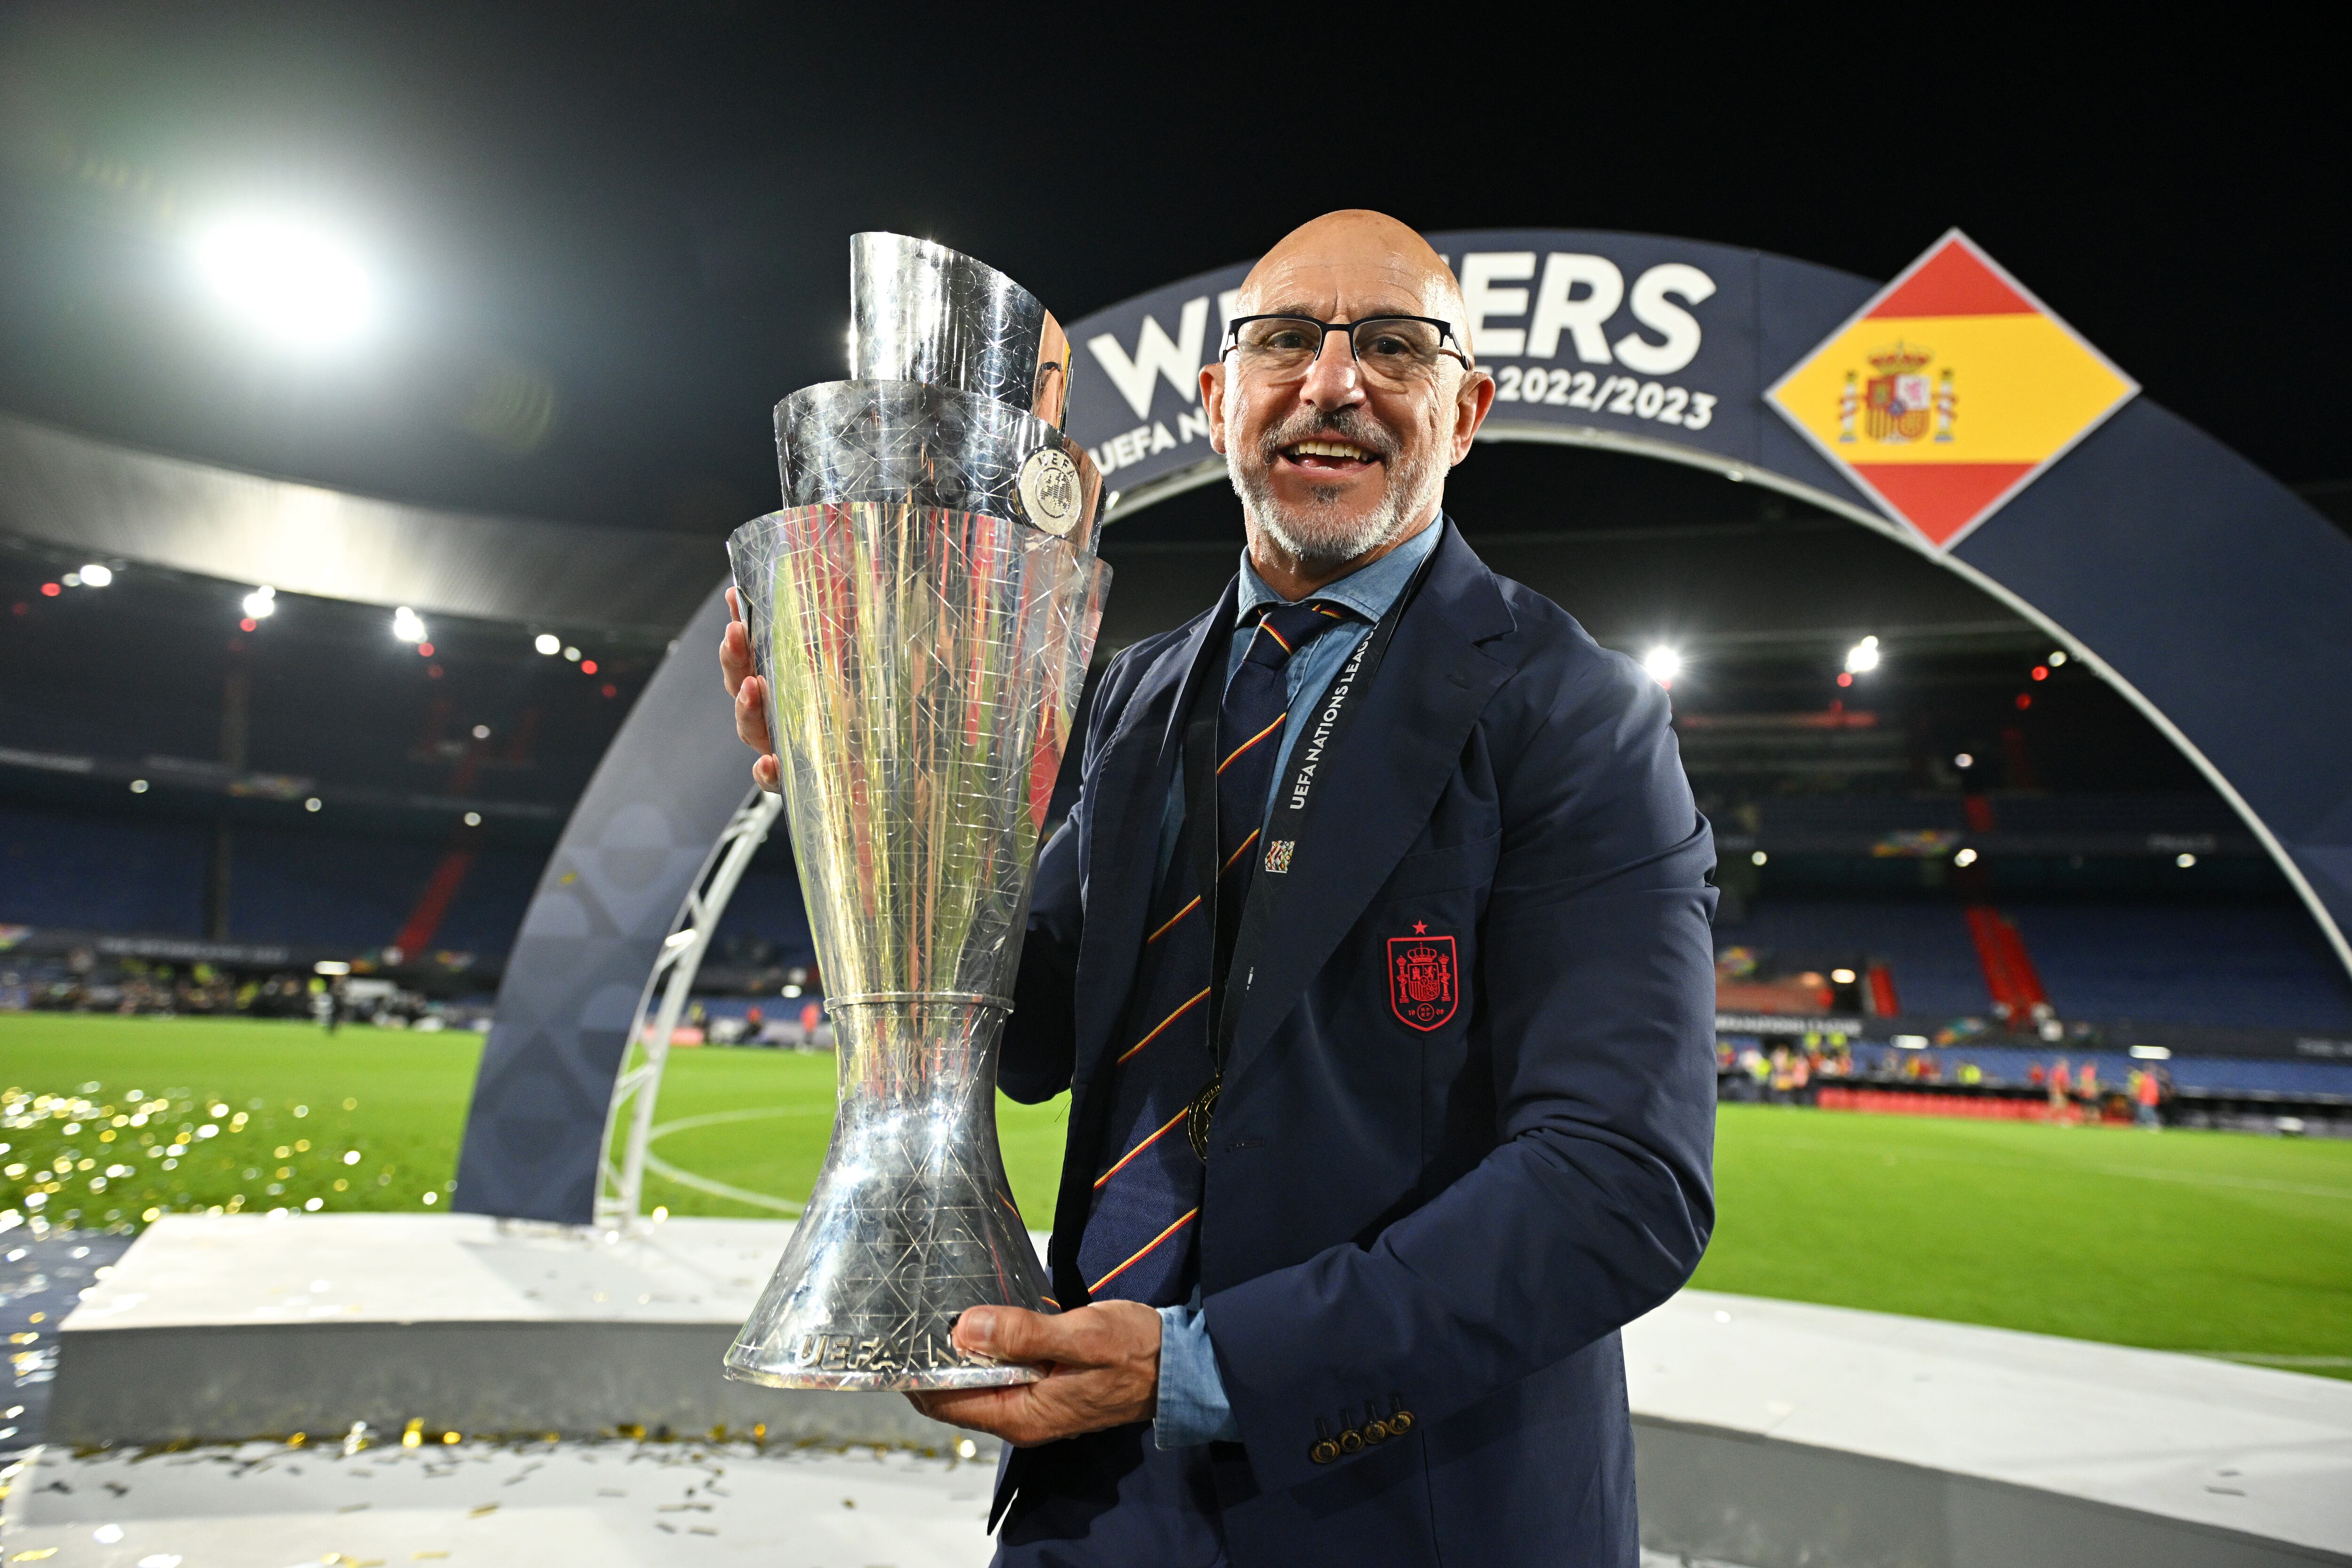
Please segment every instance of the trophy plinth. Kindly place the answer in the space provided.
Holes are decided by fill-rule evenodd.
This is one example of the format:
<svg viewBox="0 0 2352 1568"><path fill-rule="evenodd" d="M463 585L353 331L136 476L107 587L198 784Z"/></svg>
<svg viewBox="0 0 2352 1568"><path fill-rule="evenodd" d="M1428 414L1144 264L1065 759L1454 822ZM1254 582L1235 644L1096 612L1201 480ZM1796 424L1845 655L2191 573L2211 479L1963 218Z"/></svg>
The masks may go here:
<svg viewBox="0 0 2352 1568"><path fill-rule="evenodd" d="M725 1360L728 1375L771 1385L852 1389L949 1388L1030 1381L1035 1373L963 1355L948 1338L956 1315L982 1303L1055 1310L1004 1173L994 1122L995 1055L1017 965L1039 841L1110 574L1093 553L1100 476L1059 427L1068 375L1067 339L1027 291L967 257L895 236L856 237L852 380L805 388L777 406L784 509L738 529L729 548L780 761L794 850L839 1051L839 1103L833 1141L812 1196L771 1282Z"/></svg>

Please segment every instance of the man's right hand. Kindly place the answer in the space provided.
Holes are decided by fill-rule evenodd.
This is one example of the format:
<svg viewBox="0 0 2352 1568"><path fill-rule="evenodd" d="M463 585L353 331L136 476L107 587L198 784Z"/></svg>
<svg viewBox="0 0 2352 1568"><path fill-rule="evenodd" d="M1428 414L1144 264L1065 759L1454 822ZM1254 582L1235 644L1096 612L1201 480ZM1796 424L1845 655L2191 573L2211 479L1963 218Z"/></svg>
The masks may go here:
<svg viewBox="0 0 2352 1568"><path fill-rule="evenodd" d="M726 591L731 618L723 631L719 658L723 681L734 702L735 725L740 738L759 753L751 770L757 785L772 794L781 793L780 773L768 723L766 681L755 673L751 646L737 589L731 586Z"/></svg>

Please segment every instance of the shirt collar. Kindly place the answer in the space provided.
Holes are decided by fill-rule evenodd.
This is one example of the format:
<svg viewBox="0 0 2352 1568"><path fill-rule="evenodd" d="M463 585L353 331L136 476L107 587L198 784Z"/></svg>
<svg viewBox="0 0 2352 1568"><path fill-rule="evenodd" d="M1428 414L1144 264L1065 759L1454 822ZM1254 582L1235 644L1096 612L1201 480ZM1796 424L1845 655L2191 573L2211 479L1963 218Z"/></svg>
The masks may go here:
<svg viewBox="0 0 2352 1568"><path fill-rule="evenodd" d="M1433 523L1372 563L1319 588L1310 596L1343 605L1371 623L1377 623L1390 609L1413 574L1435 548L1447 521L1442 513ZM1245 548L1242 551L1236 625L1262 605L1283 602L1280 595L1268 586L1255 570Z"/></svg>

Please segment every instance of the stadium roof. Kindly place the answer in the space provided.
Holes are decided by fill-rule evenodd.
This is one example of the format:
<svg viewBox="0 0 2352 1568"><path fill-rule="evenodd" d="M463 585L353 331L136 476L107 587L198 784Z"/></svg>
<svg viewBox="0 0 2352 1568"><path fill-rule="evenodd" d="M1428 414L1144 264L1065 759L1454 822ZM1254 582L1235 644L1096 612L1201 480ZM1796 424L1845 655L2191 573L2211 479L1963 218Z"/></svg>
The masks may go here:
<svg viewBox="0 0 2352 1568"><path fill-rule="evenodd" d="M314 595L449 615L667 637L682 626L727 570L723 546L713 538L447 511L356 495L129 448L0 415L0 532L94 560L128 561Z"/></svg>

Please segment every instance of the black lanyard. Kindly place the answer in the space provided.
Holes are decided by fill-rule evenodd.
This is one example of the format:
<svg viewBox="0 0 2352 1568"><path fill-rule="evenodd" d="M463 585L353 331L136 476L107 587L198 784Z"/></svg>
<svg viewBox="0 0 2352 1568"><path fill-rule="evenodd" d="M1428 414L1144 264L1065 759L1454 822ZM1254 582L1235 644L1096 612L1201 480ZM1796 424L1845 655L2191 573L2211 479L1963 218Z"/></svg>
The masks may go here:
<svg viewBox="0 0 2352 1568"><path fill-rule="evenodd" d="M1355 697L1375 674L1437 553L1433 548L1381 620L1363 635L1311 711L1310 727L1294 746L1255 855L1256 866L1234 934L1228 944L1219 907L1218 736L1223 683L1204 679L1230 660L1230 637L1207 638L1192 682L1195 695L1184 741L1187 842L1203 913L1212 931L1210 1026L1211 1079L1194 1098L1187 1117L1187 1134L1198 1157L1206 1160L1208 1133L1241 1009L1255 975L1255 960L1289 877L1295 873L1307 827L1323 795L1318 781L1332 768L1339 742L1361 709ZM1243 977L1237 996L1227 982L1237 967Z"/></svg>

